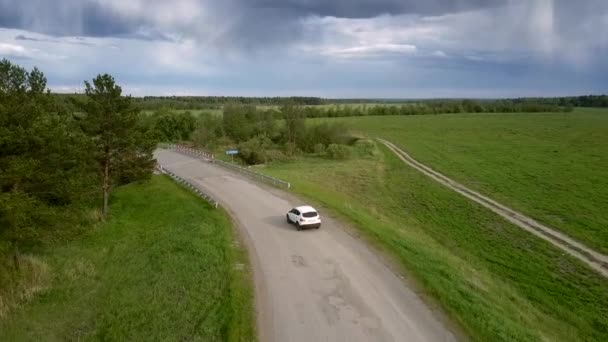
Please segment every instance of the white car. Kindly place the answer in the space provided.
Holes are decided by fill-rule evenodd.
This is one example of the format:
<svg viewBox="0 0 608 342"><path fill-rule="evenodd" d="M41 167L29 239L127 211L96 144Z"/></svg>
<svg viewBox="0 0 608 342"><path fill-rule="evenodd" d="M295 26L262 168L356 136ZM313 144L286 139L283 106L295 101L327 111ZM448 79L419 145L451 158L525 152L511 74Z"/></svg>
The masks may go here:
<svg viewBox="0 0 608 342"><path fill-rule="evenodd" d="M318 229L321 225L321 221L320 217L318 213L313 207L309 206L301 206L291 209L286 215L286 219L288 223L296 225L297 230L300 230L304 228L314 228Z"/></svg>

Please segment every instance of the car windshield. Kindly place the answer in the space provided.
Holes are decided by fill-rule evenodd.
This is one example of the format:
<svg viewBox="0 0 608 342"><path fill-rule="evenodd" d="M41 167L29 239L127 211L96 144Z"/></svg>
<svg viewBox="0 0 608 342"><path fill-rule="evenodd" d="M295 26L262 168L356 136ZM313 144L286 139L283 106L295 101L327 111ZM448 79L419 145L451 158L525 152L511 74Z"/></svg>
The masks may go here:
<svg viewBox="0 0 608 342"><path fill-rule="evenodd" d="M318 216L316 212L312 211L313 212L306 212L301 215L304 217L310 218Z"/></svg>

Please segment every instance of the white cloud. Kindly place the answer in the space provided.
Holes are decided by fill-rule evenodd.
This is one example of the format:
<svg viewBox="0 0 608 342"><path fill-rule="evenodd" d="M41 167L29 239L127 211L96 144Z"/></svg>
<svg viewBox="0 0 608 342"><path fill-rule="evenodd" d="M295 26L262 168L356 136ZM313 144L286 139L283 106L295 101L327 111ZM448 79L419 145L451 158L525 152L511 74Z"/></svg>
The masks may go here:
<svg viewBox="0 0 608 342"><path fill-rule="evenodd" d="M34 52L30 50L25 48L24 46L0 42L0 55L6 56L9 57L14 57L23 58L23 57L30 58L33 53Z"/></svg>
<svg viewBox="0 0 608 342"><path fill-rule="evenodd" d="M417 50L416 46L407 44L374 44L370 45L361 45L352 47L332 48L324 48L320 50L323 55L334 57L345 58L379 57L386 56L402 55L415 53Z"/></svg>
<svg viewBox="0 0 608 342"><path fill-rule="evenodd" d="M37 48L30 48L22 45L0 42L0 57L9 57L23 59L53 60L58 60L63 59L66 57L62 55L48 53L41 50Z"/></svg>
<svg viewBox="0 0 608 342"><path fill-rule="evenodd" d="M437 57L444 58L448 57L446 53L445 52L440 50L438 50L434 51L431 55Z"/></svg>

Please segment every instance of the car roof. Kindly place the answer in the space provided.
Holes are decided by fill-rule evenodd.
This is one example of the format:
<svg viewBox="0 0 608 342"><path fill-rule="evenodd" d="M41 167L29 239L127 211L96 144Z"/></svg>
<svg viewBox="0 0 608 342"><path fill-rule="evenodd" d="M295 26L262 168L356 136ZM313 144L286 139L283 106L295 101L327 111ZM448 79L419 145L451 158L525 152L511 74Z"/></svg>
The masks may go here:
<svg viewBox="0 0 608 342"><path fill-rule="evenodd" d="M316 212L316 211L313 207L309 206L299 206L294 208L300 212L301 213L312 212Z"/></svg>

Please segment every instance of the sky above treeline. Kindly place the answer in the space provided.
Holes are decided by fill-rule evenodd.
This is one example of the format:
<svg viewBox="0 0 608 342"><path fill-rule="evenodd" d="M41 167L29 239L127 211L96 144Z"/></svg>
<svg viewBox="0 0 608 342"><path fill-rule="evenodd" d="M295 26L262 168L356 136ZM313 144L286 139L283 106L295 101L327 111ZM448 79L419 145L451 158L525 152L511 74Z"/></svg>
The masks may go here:
<svg viewBox="0 0 608 342"><path fill-rule="evenodd" d="M0 0L0 56L28 68L36 66L46 73L52 91L78 92L83 90L83 81L101 73L111 73L127 93L137 96L154 95L302 96L399 98L555 96L608 93L608 0L220 0Z"/></svg>

